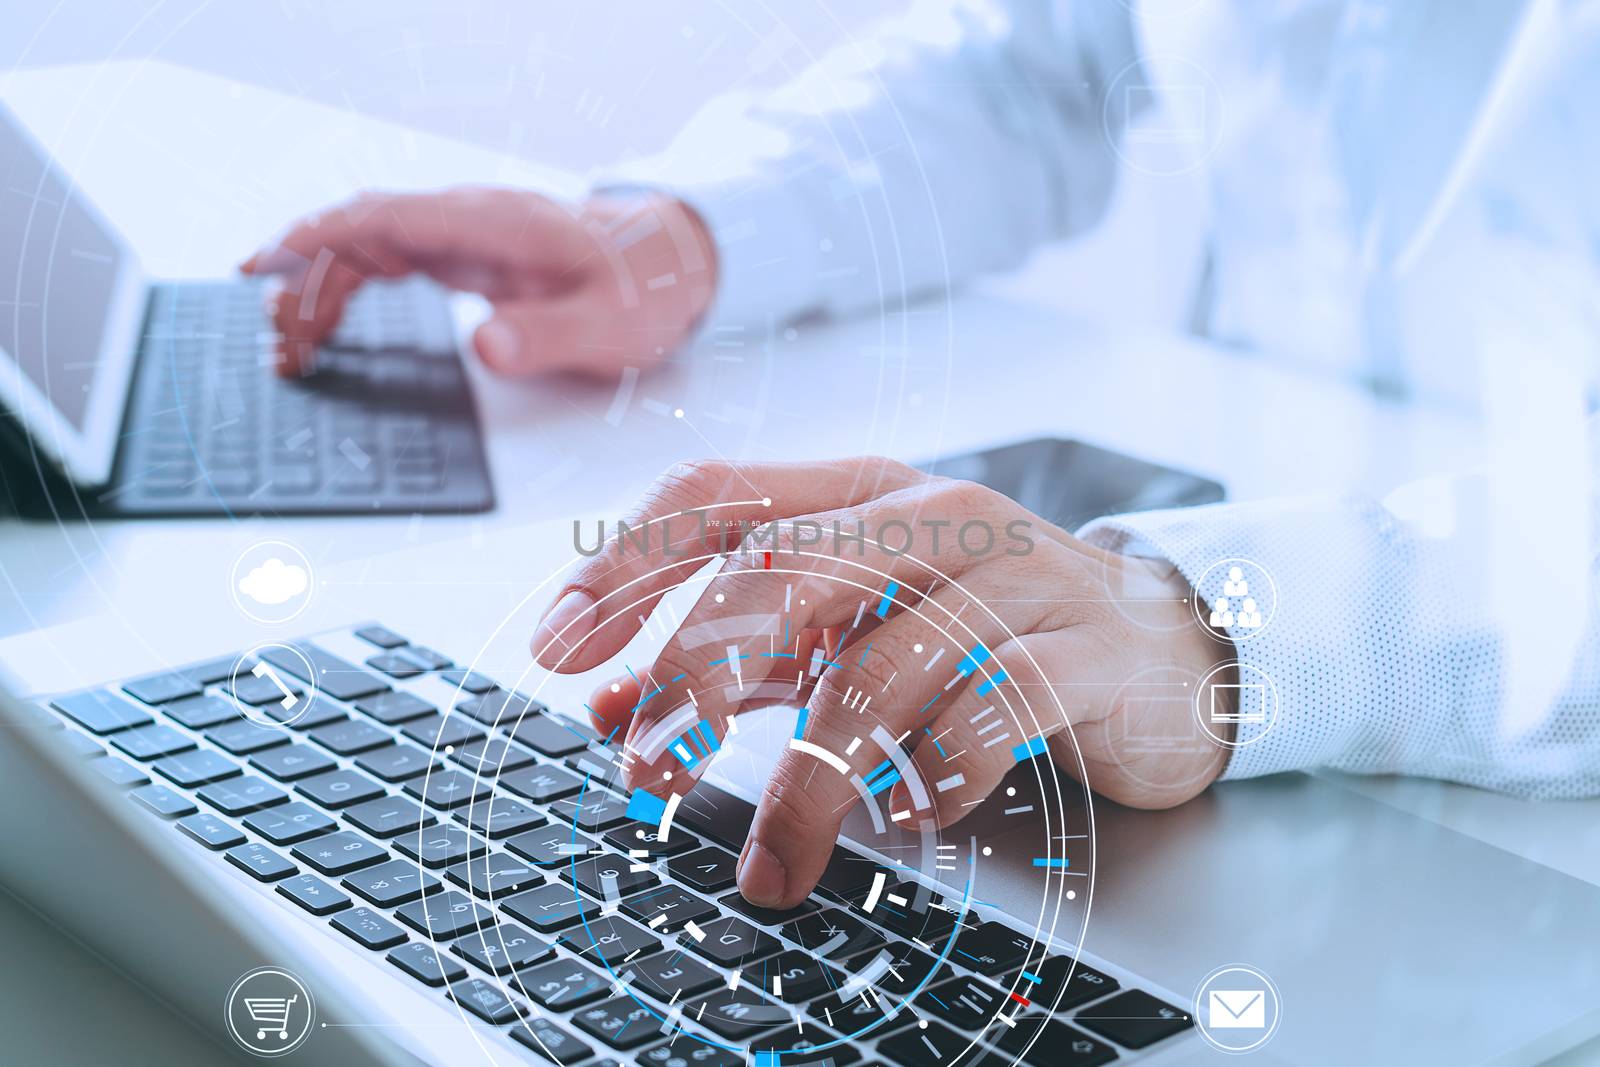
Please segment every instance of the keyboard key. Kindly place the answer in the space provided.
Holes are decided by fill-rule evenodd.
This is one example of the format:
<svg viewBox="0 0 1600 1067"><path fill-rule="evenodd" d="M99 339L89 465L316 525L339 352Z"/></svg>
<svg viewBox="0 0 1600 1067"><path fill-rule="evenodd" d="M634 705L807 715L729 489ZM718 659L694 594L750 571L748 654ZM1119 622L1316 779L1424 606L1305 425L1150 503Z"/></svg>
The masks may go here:
<svg viewBox="0 0 1600 1067"><path fill-rule="evenodd" d="M750 1048L752 1055L763 1052L777 1052L781 1054L781 1062L796 1067L825 1067L830 1064L836 1067L844 1067L861 1059L861 1053L841 1039L839 1035L813 1023L801 1028L794 1026L753 1039ZM973 1067L973 1061L969 1059L962 1067Z"/></svg>
<svg viewBox="0 0 1600 1067"><path fill-rule="evenodd" d="M915 1024L891 1034L878 1044L878 1054L896 1063L911 1067L941 1067L954 1062L968 1050L974 1040L971 1036L961 1034L937 1021L928 1021L926 1029ZM970 1054L962 1061L969 1064L973 1058Z"/></svg>
<svg viewBox="0 0 1600 1067"><path fill-rule="evenodd" d="M113 746L136 760L147 761L191 750L197 747L191 739L168 726L158 724L128 730L112 735L110 741Z"/></svg>
<svg viewBox="0 0 1600 1067"><path fill-rule="evenodd" d="M490 738L483 741L475 741L463 746L451 754L450 758L473 773L493 777L527 767L535 762L531 753L500 738Z"/></svg>
<svg viewBox="0 0 1600 1067"><path fill-rule="evenodd" d="M737 990L719 989L695 1002L685 1010L685 1014L699 1021L714 1033L730 1041L743 1043L768 1030L793 1024L792 1010L769 1000L742 983Z"/></svg>
<svg viewBox="0 0 1600 1067"><path fill-rule="evenodd" d="M412 645L401 650L400 654L420 665L427 671L441 670L453 666L453 661L434 650L424 646Z"/></svg>
<svg viewBox="0 0 1600 1067"><path fill-rule="evenodd" d="M473 932L451 944L451 952L469 961L479 968L497 975L503 975L545 959L554 952L550 941L514 923L502 923Z"/></svg>
<svg viewBox="0 0 1600 1067"><path fill-rule="evenodd" d="M544 1017L528 1017L518 1022L511 1030L512 1038L549 1061L563 1067L580 1062L593 1055L593 1048L588 1044L556 1023Z"/></svg>
<svg viewBox="0 0 1600 1067"><path fill-rule="evenodd" d="M1064 1011L1077 1007L1089 1001L1116 991L1119 987L1117 980L1081 962L1075 963L1070 956L1057 955L1037 964L1028 964L1011 972L1008 982L1016 984L1020 993L1043 1008ZM1024 971L1040 981L1036 982L1020 977Z"/></svg>
<svg viewBox="0 0 1600 1067"><path fill-rule="evenodd" d="M287 648L268 648L263 650L262 657L274 666L304 681L313 683L319 691L341 701L351 701L381 692L389 688L385 682L313 644L301 643L295 647L306 656L317 676L313 678L304 678L305 664Z"/></svg>
<svg viewBox="0 0 1600 1067"><path fill-rule="evenodd" d="M348 720L348 716L330 701L314 700L308 708L304 697L285 707L279 702L270 702L260 708L268 718L287 725L297 731L307 731L334 723Z"/></svg>
<svg viewBox="0 0 1600 1067"><path fill-rule="evenodd" d="M74 755L80 758L89 759L100 756L105 754L105 749L91 738L75 731L68 731L64 729L58 735L59 743Z"/></svg>
<svg viewBox="0 0 1600 1067"><path fill-rule="evenodd" d="M356 758L355 766L386 782L395 783L409 779L441 766L424 751L409 745L397 745L369 752Z"/></svg>
<svg viewBox="0 0 1600 1067"><path fill-rule="evenodd" d="M638 956L658 952L662 946L659 939L630 920L614 915L592 920L566 934L566 947L594 964L618 968Z"/></svg>
<svg viewBox="0 0 1600 1067"><path fill-rule="evenodd" d="M519 989L541 1006L552 1011L562 1012L605 998L610 988L611 979L578 962L566 959L554 959L518 972L516 979Z"/></svg>
<svg viewBox="0 0 1600 1067"><path fill-rule="evenodd" d="M963 929L958 935L950 956L950 962L984 974L996 974L1013 969L1021 964L1036 947L1035 939L998 922L989 921Z"/></svg>
<svg viewBox="0 0 1600 1067"><path fill-rule="evenodd" d="M617 1050L632 1049L659 1039L662 1033L663 1022L655 1012L642 1006L628 996L618 996L578 1011L571 1020L579 1029Z"/></svg>
<svg viewBox="0 0 1600 1067"><path fill-rule="evenodd" d="M685 922L703 923L720 915L716 907L683 889L673 885L663 885L655 889L638 895L622 903L622 912L649 928L662 935L679 932Z"/></svg>
<svg viewBox="0 0 1600 1067"><path fill-rule="evenodd" d="M786 909L771 909L752 904L745 899L739 892L735 891L719 898L719 903L722 907L739 913L758 925L772 927L779 926L819 910L819 905L810 899L806 900L794 908Z"/></svg>
<svg viewBox="0 0 1600 1067"><path fill-rule="evenodd" d="M152 765L154 770L180 787L190 789L241 774L240 768L222 755L209 750L196 751L165 758Z"/></svg>
<svg viewBox="0 0 1600 1067"><path fill-rule="evenodd" d="M343 878L340 885L380 907L393 908L421 899L425 894L439 890L441 885L437 878L419 871L412 861L395 859L351 873Z"/></svg>
<svg viewBox="0 0 1600 1067"><path fill-rule="evenodd" d="M301 874L283 881L276 887L276 891L314 915L322 916L334 913L350 906L352 902L347 895L320 878L309 874Z"/></svg>
<svg viewBox="0 0 1600 1067"><path fill-rule="evenodd" d="M376 837L391 837L410 831L414 833L434 824L436 817L414 801L398 795L386 795L345 809L343 815L356 827Z"/></svg>
<svg viewBox="0 0 1600 1067"><path fill-rule="evenodd" d="M388 855L383 849L347 830L296 845L291 850L292 855L323 875L338 876L386 860Z"/></svg>
<svg viewBox="0 0 1600 1067"><path fill-rule="evenodd" d="M992 1022L998 1010L1009 1003L1009 999L1000 989L978 978L959 977L927 987L914 1000L916 1007L925 1013L946 1023L959 1030L977 1032Z"/></svg>
<svg viewBox="0 0 1600 1067"><path fill-rule="evenodd" d="M282 707L281 701L287 695L302 697L304 692L300 687L282 676L271 677L249 673L242 669L227 682L227 691L239 702L254 707L272 704ZM301 702L296 700L290 707L295 707Z"/></svg>
<svg viewBox="0 0 1600 1067"><path fill-rule="evenodd" d="M146 704L157 705L199 694L202 690L183 674L161 673L123 683L123 690Z"/></svg>
<svg viewBox="0 0 1600 1067"><path fill-rule="evenodd" d="M624 853L635 854L642 850L644 854L640 859L654 859L682 854L701 848L703 843L687 831L676 827L670 829L668 842L661 844L657 826L629 821L606 832L602 838L609 845Z"/></svg>
<svg viewBox="0 0 1600 1067"><path fill-rule="evenodd" d="M92 733L103 735L153 722L152 716L130 701L117 694L102 690L91 690L51 701L52 706Z"/></svg>
<svg viewBox="0 0 1600 1067"><path fill-rule="evenodd" d="M424 936L441 941L454 940L493 922L492 913L463 894L452 889L432 894L399 908L395 914L400 921Z"/></svg>
<svg viewBox="0 0 1600 1067"><path fill-rule="evenodd" d="M467 976L466 969L460 964L437 951L436 947L420 942L410 942L391 951L386 958L406 973L432 987L442 986L448 982L455 982Z"/></svg>
<svg viewBox="0 0 1600 1067"><path fill-rule="evenodd" d="M445 872L448 879L455 884L470 890L475 896L499 899L543 882L535 870L511 856L501 853L491 853L452 866Z"/></svg>
<svg viewBox="0 0 1600 1067"><path fill-rule="evenodd" d="M1083 1032L1049 1017L1029 1013L1017 1015L1015 1027L994 1027L989 1034L1002 1049L1014 1056L1021 1055L1024 1061L1034 1067L1055 1067L1059 1064L1069 1067L1096 1067L1117 1059L1117 1054L1111 1047Z"/></svg>
<svg viewBox="0 0 1600 1067"><path fill-rule="evenodd" d="M482 730L458 716L444 716L435 714L408 722L402 729L402 734L431 751L441 751L447 747L459 747L467 743L482 739L485 735Z"/></svg>
<svg viewBox="0 0 1600 1067"><path fill-rule="evenodd" d="M571 864L575 857L581 857L598 848L597 842L586 835L574 833L569 826L550 824L544 827L517 835L505 841L506 847L517 856L538 867L547 868Z"/></svg>
<svg viewBox="0 0 1600 1067"><path fill-rule="evenodd" d="M354 632L357 637L380 648L387 650L400 647L409 643L406 638L383 626L374 624L357 629Z"/></svg>
<svg viewBox="0 0 1600 1067"><path fill-rule="evenodd" d="M789 950L744 972L743 979L775 999L794 1004L802 1004L836 990L846 982L847 975L802 952Z"/></svg>
<svg viewBox="0 0 1600 1067"><path fill-rule="evenodd" d="M1141 990L1128 989L1111 998L1079 1012L1074 1019L1081 1026L1128 1048L1141 1049L1190 1027L1193 1023L1188 1014Z"/></svg>
<svg viewBox="0 0 1600 1067"><path fill-rule="evenodd" d="M750 966L779 952L782 947L773 936L760 930L745 920L736 916L726 916L701 927L704 938L692 938L687 942L686 947L725 969Z"/></svg>
<svg viewBox="0 0 1600 1067"><path fill-rule="evenodd" d="M550 934L578 925L583 918L592 919L600 914L600 905L579 895L575 889L562 884L546 884L500 901L500 909L538 933Z"/></svg>
<svg viewBox="0 0 1600 1067"><path fill-rule="evenodd" d="M437 809L448 810L482 799L489 795L490 787L475 777L455 769L447 769L421 778L413 778L404 783L403 788L406 793Z"/></svg>
<svg viewBox="0 0 1600 1067"><path fill-rule="evenodd" d="M888 946L888 940L884 935L842 909L831 907L804 916L785 925L781 932L817 958L841 961L868 954L874 954Z"/></svg>
<svg viewBox="0 0 1600 1067"><path fill-rule="evenodd" d="M496 683L485 675L460 669L444 670L440 676L448 684L459 687L469 693L475 694L481 694L496 688Z"/></svg>
<svg viewBox="0 0 1600 1067"><path fill-rule="evenodd" d="M242 713L237 706L220 697L212 695L203 695L177 701L162 708L165 714L182 725L191 729L202 730L211 726L241 718Z"/></svg>
<svg viewBox="0 0 1600 1067"><path fill-rule="evenodd" d="M210 728L204 732L205 738L233 755L247 755L269 748L289 743L291 737L281 728L263 726L249 720L242 719Z"/></svg>
<svg viewBox="0 0 1600 1067"><path fill-rule="evenodd" d="M570 827L576 822L577 829L590 834L610 829L628 820L626 813L626 802L606 792L591 787L578 797L556 802L549 807L552 822Z"/></svg>
<svg viewBox="0 0 1600 1067"><path fill-rule="evenodd" d="M496 1025L511 1021L524 1013L522 1007L505 996L496 984L477 978L469 978L452 984L449 988L450 996L465 1008L485 1021Z"/></svg>
<svg viewBox="0 0 1600 1067"><path fill-rule="evenodd" d="M130 795L146 809L166 818L175 818L195 813L198 809L188 798L158 783L153 783L134 789Z"/></svg>
<svg viewBox="0 0 1600 1067"><path fill-rule="evenodd" d="M635 1053L635 1062L646 1067L729 1067L742 1067L751 1059L746 1054L713 1045L693 1034L680 1032L667 1042ZM788 1063L788 1057L782 1057L784 1063Z"/></svg>
<svg viewBox="0 0 1600 1067"><path fill-rule="evenodd" d="M835 993L829 993L811 1003L807 1009L812 1016L822 1019L834 1030L847 1034L877 1035L900 1025L894 1020L903 1017L905 1010L901 1001L895 998L872 995L856 990L846 999Z"/></svg>
<svg viewBox="0 0 1600 1067"><path fill-rule="evenodd" d="M363 906L358 906L334 916L330 924L368 949L385 949L407 941L405 931L380 913Z"/></svg>
<svg viewBox="0 0 1600 1067"><path fill-rule="evenodd" d="M754 805L702 781L680 804L676 821L703 837L732 849L736 854L743 848L754 813ZM842 850L836 848L835 857L844 854Z"/></svg>
<svg viewBox="0 0 1600 1067"><path fill-rule="evenodd" d="M257 752L248 759L251 766L281 781L293 781L329 771L336 768L335 762L328 756L306 745L294 743Z"/></svg>
<svg viewBox="0 0 1600 1067"><path fill-rule="evenodd" d="M397 690L391 690L354 702L354 708L384 725L396 725L438 712L433 705L411 693Z"/></svg>
<svg viewBox="0 0 1600 1067"><path fill-rule="evenodd" d="M636 871L632 869L635 865L628 858L612 855L584 857L558 871L562 878L579 886L590 896L603 902L628 896L661 885L659 877L649 870Z"/></svg>
<svg viewBox="0 0 1600 1067"><path fill-rule="evenodd" d="M707 846L691 853L669 859L666 867L673 878L702 893L715 894L733 886L736 880L735 871L737 859L735 855L715 846Z"/></svg>
<svg viewBox="0 0 1600 1067"><path fill-rule="evenodd" d="M904 882L891 883L870 918L878 925L908 939L919 940L925 944L942 946L955 929L956 918L954 912L939 906L945 902L938 894L930 893L920 897L917 885ZM905 905L896 904L888 900L892 895L907 900ZM949 906L954 909L959 907L959 901L949 901Z"/></svg>
<svg viewBox="0 0 1600 1067"><path fill-rule="evenodd" d="M532 748L549 758L559 758L580 752L599 737L593 731L564 717L547 713L529 715L516 725L511 735L519 742Z"/></svg>
<svg viewBox="0 0 1600 1067"><path fill-rule="evenodd" d="M296 873L297 869L294 864L265 845L252 842L229 848L225 854L228 861L263 882L277 881Z"/></svg>
<svg viewBox="0 0 1600 1067"><path fill-rule="evenodd" d="M425 673L425 668L398 652L384 652L370 657L365 661L366 665L398 679L407 679Z"/></svg>
<svg viewBox="0 0 1600 1067"><path fill-rule="evenodd" d="M282 790L263 779L247 775L207 785L197 791L198 798L225 814L234 817L286 802L289 797Z"/></svg>
<svg viewBox="0 0 1600 1067"><path fill-rule="evenodd" d="M107 756L91 761L90 765L93 769L115 785L122 787L140 785L150 782L149 777L139 768L120 759Z"/></svg>
<svg viewBox="0 0 1600 1067"><path fill-rule="evenodd" d="M216 816L202 812L179 820L176 825L186 835L212 850L220 850L233 847L245 842L246 838L237 828Z"/></svg>
<svg viewBox="0 0 1600 1067"><path fill-rule="evenodd" d="M311 740L340 756L350 756L395 743L392 736L385 731L369 722L347 718L312 730L308 734Z"/></svg>
<svg viewBox="0 0 1600 1067"><path fill-rule="evenodd" d="M726 976L708 967L680 949L674 948L637 959L623 966L615 967L619 977L631 976L634 987L663 1002L674 1003L685 1001L726 983Z"/></svg>
<svg viewBox="0 0 1600 1067"><path fill-rule="evenodd" d="M436 825L414 833L403 833L393 843L397 851L431 869L452 865L483 854L488 848L487 842L456 826Z"/></svg>
<svg viewBox="0 0 1600 1067"><path fill-rule="evenodd" d="M858 907L862 905L878 871L884 869L876 861L849 851L842 847L836 847L819 880L817 891L823 895L841 903ZM741 838L735 848L741 847L743 842Z"/></svg>
<svg viewBox="0 0 1600 1067"><path fill-rule="evenodd" d="M549 765L533 765L514 770L503 771L496 780L500 786L540 804L548 804L556 800L569 797L579 792L582 787L582 780L574 774L562 767Z"/></svg>
<svg viewBox="0 0 1600 1067"><path fill-rule="evenodd" d="M501 796L494 796L471 806L465 813L465 821L470 828L492 840L496 840L530 830L545 824L546 820L544 815L525 803Z"/></svg>
<svg viewBox="0 0 1600 1067"><path fill-rule="evenodd" d="M353 770L337 770L312 777L299 780L295 784L295 789L322 806L335 809L346 807L384 795L384 791L380 785Z"/></svg>
<svg viewBox="0 0 1600 1067"><path fill-rule="evenodd" d="M523 720L525 716L535 715L545 710L545 704L517 692L496 688L487 692L467 698L456 705L456 711L488 726L501 726L509 730Z"/></svg>
<svg viewBox="0 0 1600 1067"><path fill-rule="evenodd" d="M202 687L219 684L231 676L236 659L235 657L225 657L181 668L180 672L198 687ZM168 708L169 715L172 710Z"/></svg>
<svg viewBox="0 0 1600 1067"><path fill-rule="evenodd" d="M854 973L859 972L880 956L887 957L887 967L874 982L879 988L899 996L908 996L920 986L936 984L955 976L955 972L947 966L940 966L933 955L902 942L890 942L886 947L851 959L846 966Z"/></svg>

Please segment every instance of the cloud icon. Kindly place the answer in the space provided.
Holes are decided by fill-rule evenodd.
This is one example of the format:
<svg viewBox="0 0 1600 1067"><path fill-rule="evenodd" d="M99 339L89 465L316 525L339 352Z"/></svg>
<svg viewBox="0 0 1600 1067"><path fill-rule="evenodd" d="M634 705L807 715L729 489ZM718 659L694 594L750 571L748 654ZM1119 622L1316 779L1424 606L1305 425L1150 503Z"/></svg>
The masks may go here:
<svg viewBox="0 0 1600 1067"><path fill-rule="evenodd" d="M304 593L308 586L308 576L304 567L287 563L278 557L272 557L249 571L238 583L239 592L260 604L278 605Z"/></svg>

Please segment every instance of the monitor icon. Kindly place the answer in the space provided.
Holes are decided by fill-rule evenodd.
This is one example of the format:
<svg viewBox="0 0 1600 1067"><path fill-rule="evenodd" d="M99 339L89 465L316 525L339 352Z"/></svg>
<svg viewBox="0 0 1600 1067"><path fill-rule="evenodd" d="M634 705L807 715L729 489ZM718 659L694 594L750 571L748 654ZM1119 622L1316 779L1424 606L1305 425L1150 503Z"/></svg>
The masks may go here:
<svg viewBox="0 0 1600 1067"><path fill-rule="evenodd" d="M1267 693L1265 683L1213 683L1210 692L1210 722L1214 724L1232 723L1257 725L1267 721Z"/></svg>

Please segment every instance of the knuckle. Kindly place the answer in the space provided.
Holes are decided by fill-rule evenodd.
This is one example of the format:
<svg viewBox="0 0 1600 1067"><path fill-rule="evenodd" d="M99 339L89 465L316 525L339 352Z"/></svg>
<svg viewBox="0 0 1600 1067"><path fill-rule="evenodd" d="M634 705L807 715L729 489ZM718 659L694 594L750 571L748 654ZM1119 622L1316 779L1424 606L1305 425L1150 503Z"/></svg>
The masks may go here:
<svg viewBox="0 0 1600 1067"><path fill-rule="evenodd" d="M732 469L730 465L717 460L691 460L676 463L659 476L649 492L652 498L663 502L686 503L713 500L731 481Z"/></svg>

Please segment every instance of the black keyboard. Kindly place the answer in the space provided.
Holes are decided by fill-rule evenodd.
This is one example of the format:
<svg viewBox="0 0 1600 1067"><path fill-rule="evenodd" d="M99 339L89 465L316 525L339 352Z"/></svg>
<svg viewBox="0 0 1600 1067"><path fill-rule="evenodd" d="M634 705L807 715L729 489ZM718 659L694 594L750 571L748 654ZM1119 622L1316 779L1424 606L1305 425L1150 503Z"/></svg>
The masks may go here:
<svg viewBox="0 0 1600 1067"><path fill-rule="evenodd" d="M290 382L274 373L275 344L260 282L243 281L157 285L152 293L112 483L98 495L98 507L115 514L295 514L483 511L493 505L493 495L469 384L456 347L444 292L424 280L372 283L355 296L337 332L319 352L316 374Z"/></svg>
<svg viewBox="0 0 1600 1067"><path fill-rule="evenodd" d="M235 659L228 657L55 699L49 705L66 727L56 735L202 857L232 866L238 878L272 885L286 907L305 909L379 966L396 968L501 1032L532 1063L742 1064L763 1050L782 1050L782 1064L889 1062L913 1067L954 1062L979 1032L987 1052L961 1062L1083 1067L1120 1061L1190 1029L1189 1010L1065 954L1040 953L1031 937L1007 924L945 909L894 870L885 897L930 903L863 910L862 899L886 867L841 845L810 900L781 914L746 903L735 888L734 866L754 811L749 803L703 782L683 800L666 844L655 841L655 826L630 820L613 748L583 725L376 624L296 642L320 677L317 702L287 729L250 723L231 689ZM270 656L290 689L305 681L302 661ZM749 1054L708 1045L696 1033Z"/></svg>

